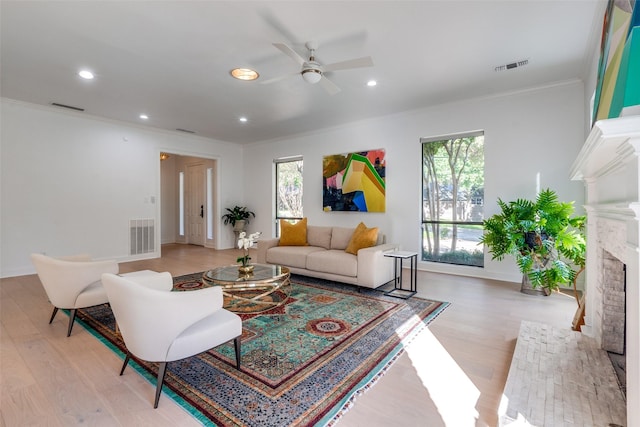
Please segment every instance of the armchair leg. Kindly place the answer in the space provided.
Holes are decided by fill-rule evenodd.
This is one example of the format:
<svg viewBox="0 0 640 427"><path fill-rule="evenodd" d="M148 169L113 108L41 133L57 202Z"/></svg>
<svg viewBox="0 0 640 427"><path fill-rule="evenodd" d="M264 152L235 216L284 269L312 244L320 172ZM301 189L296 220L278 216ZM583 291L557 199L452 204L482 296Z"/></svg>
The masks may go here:
<svg viewBox="0 0 640 427"><path fill-rule="evenodd" d="M53 310L49 323L50 324L52 323L58 311L58 307L54 307Z"/></svg>
<svg viewBox="0 0 640 427"><path fill-rule="evenodd" d="M120 376L122 376L127 365L130 359L131 355L129 351L127 351L120 373Z"/></svg>
<svg viewBox="0 0 640 427"><path fill-rule="evenodd" d="M70 312L69 322L68 329L67 337L69 337L71 333L74 323L76 317L77 311L76 309L71 309Z"/></svg>
<svg viewBox="0 0 640 427"><path fill-rule="evenodd" d="M240 370L241 364L241 343L240 336L239 336L234 339L235 352L236 358L236 367L239 371Z"/></svg>
<svg viewBox="0 0 640 427"><path fill-rule="evenodd" d="M157 408L160 396L166 370L167 362L160 362L159 365L158 370L158 374L156 392L155 396L154 409Z"/></svg>

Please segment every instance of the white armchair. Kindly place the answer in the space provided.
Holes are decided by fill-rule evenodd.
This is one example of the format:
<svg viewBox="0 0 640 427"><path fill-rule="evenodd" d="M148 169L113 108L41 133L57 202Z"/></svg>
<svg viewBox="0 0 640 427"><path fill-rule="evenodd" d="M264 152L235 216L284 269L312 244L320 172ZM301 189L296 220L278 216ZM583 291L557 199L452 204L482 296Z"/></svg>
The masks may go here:
<svg viewBox="0 0 640 427"><path fill-rule="evenodd" d="M203 352L234 339L236 362L236 368L240 370L242 322L239 316L222 308L223 298L221 287L212 287L193 291L171 292L173 282L170 273L166 272L152 276L136 277L124 277L106 273L102 277L116 321L127 349L127 353L120 374L122 375L131 357L159 364L154 408L157 408L168 362L183 359Z"/></svg>
<svg viewBox="0 0 640 427"><path fill-rule="evenodd" d="M119 269L117 262L113 260L97 261L92 261L89 255L82 255L54 258L40 254L32 254L31 259L49 300L54 307L49 324L53 322L59 308L70 310L67 337L70 336L75 319L77 309L103 304L108 302L107 294L101 282L102 273L118 273Z"/></svg>

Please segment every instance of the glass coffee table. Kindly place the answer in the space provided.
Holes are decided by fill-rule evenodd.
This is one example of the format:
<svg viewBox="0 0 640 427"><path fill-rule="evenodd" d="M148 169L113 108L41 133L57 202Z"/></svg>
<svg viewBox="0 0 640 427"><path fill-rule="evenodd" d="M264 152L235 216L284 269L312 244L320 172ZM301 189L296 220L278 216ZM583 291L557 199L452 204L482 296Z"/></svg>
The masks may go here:
<svg viewBox="0 0 640 427"><path fill-rule="evenodd" d="M277 265L253 264L254 268L252 273L248 274L240 273L237 265L222 267L207 271L203 275L203 282L209 285L221 287L224 295L224 308L237 313L256 313L266 311L282 305L287 301L291 291L290 272L287 267Z"/></svg>

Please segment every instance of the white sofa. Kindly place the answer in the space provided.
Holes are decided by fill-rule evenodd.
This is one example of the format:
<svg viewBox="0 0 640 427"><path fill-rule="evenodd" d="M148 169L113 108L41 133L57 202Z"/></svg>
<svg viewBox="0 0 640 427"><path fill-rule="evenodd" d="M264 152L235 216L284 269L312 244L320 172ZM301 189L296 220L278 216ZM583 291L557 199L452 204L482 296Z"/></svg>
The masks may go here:
<svg viewBox="0 0 640 427"><path fill-rule="evenodd" d="M392 258L384 257L384 252L399 250L398 244L386 244L384 235L379 232L376 246L360 249L356 255L345 252L355 228L316 226L308 225L307 230L307 246L279 246L279 238L262 239L257 242L257 263L282 265L289 268L292 273L346 283L369 288L376 288L394 279L394 266Z"/></svg>

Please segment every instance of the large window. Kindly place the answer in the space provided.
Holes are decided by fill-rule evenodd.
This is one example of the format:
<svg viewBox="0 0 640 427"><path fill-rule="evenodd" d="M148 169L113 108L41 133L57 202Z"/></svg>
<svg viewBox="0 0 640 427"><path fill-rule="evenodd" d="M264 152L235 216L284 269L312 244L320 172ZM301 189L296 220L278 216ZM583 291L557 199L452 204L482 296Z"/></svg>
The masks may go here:
<svg viewBox="0 0 640 427"><path fill-rule="evenodd" d="M299 220L303 218L303 161L301 157L294 157L296 158L279 159L275 161L276 165L276 235L279 235L279 219Z"/></svg>
<svg viewBox="0 0 640 427"><path fill-rule="evenodd" d="M482 232L484 194L484 133L479 131L448 137L421 139L422 147L423 182L422 201L422 259L421 260L484 267L483 247L478 245Z"/></svg>

